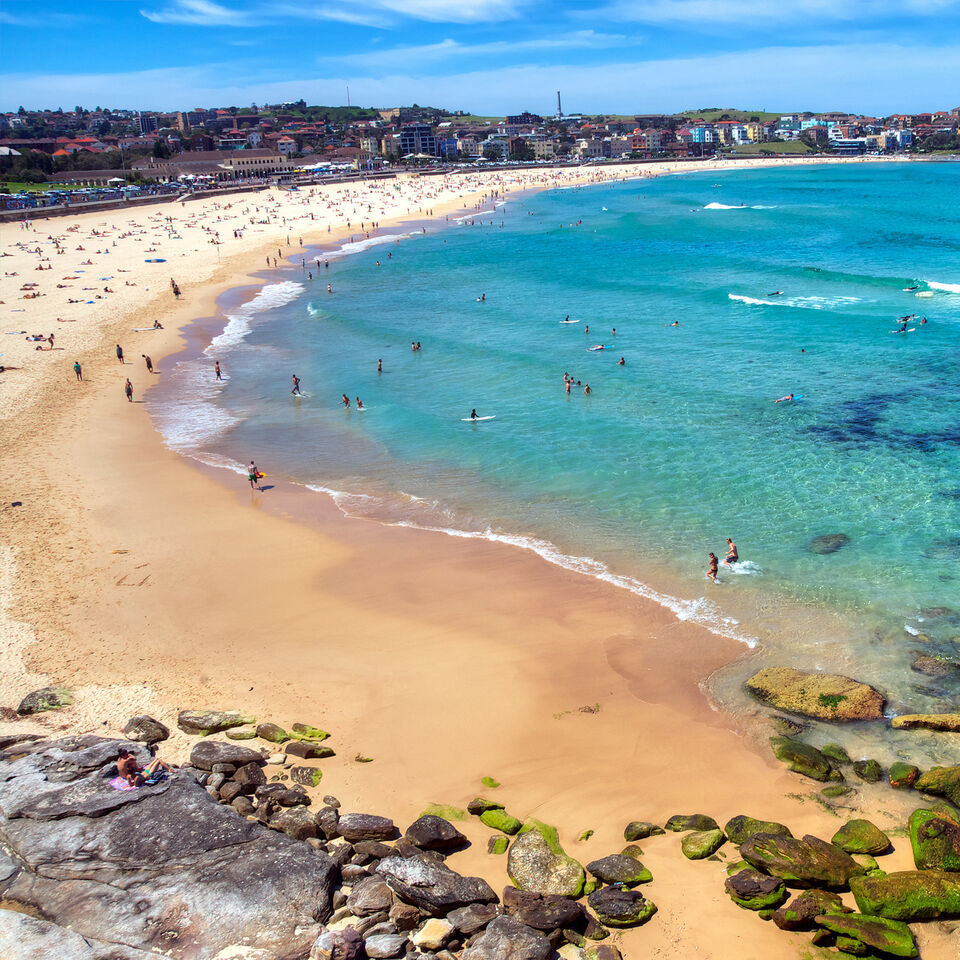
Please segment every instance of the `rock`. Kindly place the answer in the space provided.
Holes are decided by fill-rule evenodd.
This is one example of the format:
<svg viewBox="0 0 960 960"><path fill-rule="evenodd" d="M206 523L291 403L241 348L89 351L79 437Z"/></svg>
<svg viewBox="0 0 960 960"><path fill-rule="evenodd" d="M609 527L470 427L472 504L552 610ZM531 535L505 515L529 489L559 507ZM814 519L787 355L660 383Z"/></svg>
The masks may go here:
<svg viewBox="0 0 960 960"><path fill-rule="evenodd" d="M513 885L522 890L546 894L554 894L576 898L582 894L585 876L583 868L577 861L566 855L560 843L555 829L532 819L523 828L511 845L508 856L507 871Z"/></svg>
<svg viewBox="0 0 960 960"><path fill-rule="evenodd" d="M487 850L490 855L502 855L507 852L509 845L509 841L506 836L493 835L489 837Z"/></svg>
<svg viewBox="0 0 960 960"><path fill-rule="evenodd" d="M851 765L852 761L843 745L831 743L823 745L820 749L824 756L836 767L847 765Z"/></svg>
<svg viewBox="0 0 960 960"><path fill-rule="evenodd" d="M521 891L514 887L505 887L503 893L503 911L509 916L535 929L546 932L561 928L583 929L586 921L585 911L579 903L561 896Z"/></svg>
<svg viewBox="0 0 960 960"><path fill-rule="evenodd" d="M772 919L777 927L786 930L809 930L813 928L815 917L851 912L843 903L838 894L820 889L810 889L802 892L775 912Z"/></svg>
<svg viewBox="0 0 960 960"><path fill-rule="evenodd" d="M257 725L255 729L256 736L271 743L281 744L290 739L290 735L280 726L271 722L265 722Z"/></svg>
<svg viewBox="0 0 960 960"><path fill-rule="evenodd" d="M231 801L230 805L239 815L244 817L253 815L255 812L255 807L247 796L239 795Z"/></svg>
<svg viewBox="0 0 960 960"><path fill-rule="evenodd" d="M633 844L629 844L621 850L621 854L639 860L644 855L644 851L639 845Z"/></svg>
<svg viewBox="0 0 960 960"><path fill-rule="evenodd" d="M550 941L541 933L510 917L500 916L490 922L486 928L467 948L462 955L462 960L548 960L553 951Z"/></svg>
<svg viewBox="0 0 960 960"><path fill-rule="evenodd" d="M484 928L494 919L502 913L500 906L495 903L473 903L450 912L447 918L453 923L459 934L468 937Z"/></svg>
<svg viewBox="0 0 960 960"><path fill-rule="evenodd" d="M635 858L621 854L615 854L588 863L586 869L605 884L621 884L628 888L652 881L652 874Z"/></svg>
<svg viewBox="0 0 960 960"><path fill-rule="evenodd" d="M401 956L405 951L409 940L405 934L381 934L366 937L364 941L365 953L370 960L387 960Z"/></svg>
<svg viewBox="0 0 960 960"><path fill-rule="evenodd" d="M631 842L657 835L662 835L666 832L662 828L650 822L644 821L633 821L626 826L623 836L626 841Z"/></svg>
<svg viewBox="0 0 960 960"><path fill-rule="evenodd" d="M72 693L68 688L53 686L49 686L29 693L24 697L17 708L17 714L21 716L34 715L39 713L63 708L72 705L74 701Z"/></svg>
<svg viewBox="0 0 960 960"><path fill-rule="evenodd" d="M830 534L819 535L813 538L807 543L806 548L809 552L819 555L828 555L836 552L850 542L849 536L842 533Z"/></svg>
<svg viewBox="0 0 960 960"><path fill-rule="evenodd" d="M869 821L861 819L849 821L840 828L833 837L831 842L845 852L852 854L882 854L890 848L890 838L882 831Z"/></svg>
<svg viewBox="0 0 960 960"><path fill-rule="evenodd" d="M363 941L361 936L354 928L348 927L339 931L328 930L322 933L317 937L310 950L310 960L360 960L363 956Z"/></svg>
<svg viewBox="0 0 960 960"><path fill-rule="evenodd" d="M847 914L841 915L822 916L815 919L818 925L840 936L848 937L891 956L906 957L916 957L919 952L913 935L906 923L875 916Z"/></svg>
<svg viewBox="0 0 960 960"><path fill-rule="evenodd" d="M394 894L383 878L379 876L371 876L356 883L350 893L347 900L347 906L355 916L364 917L390 911L395 902Z"/></svg>
<svg viewBox="0 0 960 960"><path fill-rule="evenodd" d="M960 918L960 874L943 871L926 870L922 871L906 871L891 873L884 877L863 877L853 878L850 884L859 910L865 914L909 922L941 918Z"/></svg>
<svg viewBox="0 0 960 960"><path fill-rule="evenodd" d="M866 782L875 783L880 782L883 777L883 772L881 766L876 760L870 759L854 761L853 768L854 772L858 777Z"/></svg>
<svg viewBox="0 0 960 960"><path fill-rule="evenodd" d="M231 781L226 781L217 789L210 786L207 787L208 792L216 790L211 795L215 796L226 803L230 804L243 793L243 788L241 784Z"/></svg>
<svg viewBox="0 0 960 960"><path fill-rule="evenodd" d="M935 795L947 797L954 806L960 807L960 765L950 767L937 767L921 775L914 784L915 788L919 791Z"/></svg>
<svg viewBox="0 0 960 960"><path fill-rule="evenodd" d="M233 777L234 782L239 783L243 789L242 792L249 794L254 793L257 788L266 784L266 777L258 762L251 762L238 768Z"/></svg>
<svg viewBox="0 0 960 960"><path fill-rule="evenodd" d="M257 751L241 745L219 741L206 740L195 744L190 755L190 764L200 770L211 771L215 764L231 764L237 768L251 763L258 764L263 763L261 754Z"/></svg>
<svg viewBox="0 0 960 960"><path fill-rule="evenodd" d="M956 661L946 657L928 654L922 651L913 651L913 659L910 669L923 675L939 678L955 676L960 669L960 665Z"/></svg>
<svg viewBox="0 0 960 960"><path fill-rule="evenodd" d="M51 742L24 758L0 765L0 844L16 853L20 870L3 884L2 898L40 912L49 920L84 936L176 957L211 957L235 943L244 943L249 950L286 957L306 954L329 914L337 868L329 857L213 802L192 776L177 771L166 782L132 791L114 791L107 780L120 749L134 746L128 741L85 736ZM147 755L141 746L136 749L141 762Z"/></svg>
<svg viewBox="0 0 960 960"><path fill-rule="evenodd" d="M430 802L425 808L419 816L437 816L451 822L460 822L465 821L469 818L466 810L449 804L441 804Z"/></svg>
<svg viewBox="0 0 960 960"><path fill-rule="evenodd" d="M890 785L895 788L912 788L920 775L919 768L912 764L901 762L895 762L890 767L888 773L888 777Z"/></svg>
<svg viewBox="0 0 960 960"><path fill-rule="evenodd" d="M322 771L319 767L294 766L289 769L289 775L292 782L304 786L313 788L319 785L322 779Z"/></svg>
<svg viewBox="0 0 960 960"><path fill-rule="evenodd" d="M618 948L610 944L600 944L587 950L587 960L623 960L622 955Z"/></svg>
<svg viewBox="0 0 960 960"><path fill-rule="evenodd" d="M339 816L337 810L329 806L325 806L316 812L316 821L321 834L328 840L332 840L339 837Z"/></svg>
<svg viewBox="0 0 960 960"><path fill-rule="evenodd" d="M350 842L362 840L390 840L394 838L397 832L394 822L388 818L367 814L355 814L340 815L337 826L340 836Z"/></svg>
<svg viewBox="0 0 960 960"><path fill-rule="evenodd" d="M739 845L744 842L751 836L758 833L792 836L790 829L784 825L774 821L765 821L742 815L737 815L729 820L723 829L728 839L734 844Z"/></svg>
<svg viewBox="0 0 960 960"><path fill-rule="evenodd" d="M279 830L295 840L304 840L317 837L317 827L313 815L303 806L282 808L270 818L269 824L272 829Z"/></svg>
<svg viewBox="0 0 960 960"><path fill-rule="evenodd" d="M864 871L849 855L821 839L808 835L800 839L790 837L759 834L748 839L740 848L741 856L758 870L783 879L791 886L810 887L845 888L852 877L860 876Z"/></svg>
<svg viewBox="0 0 960 960"><path fill-rule="evenodd" d="M637 891L620 889L613 887L606 887L589 894L588 904L603 925L620 928L638 926L647 922L658 910L653 902L646 899Z"/></svg>
<svg viewBox="0 0 960 960"><path fill-rule="evenodd" d="M666 831L679 832L692 830L701 831L719 829L717 822L711 817L701 814L694 814L690 815L672 815L665 824Z"/></svg>
<svg viewBox="0 0 960 960"><path fill-rule="evenodd" d="M238 711L197 711L185 710L178 713L177 726L185 733L204 736L247 724L254 723L256 718L243 714Z"/></svg>
<svg viewBox="0 0 960 960"><path fill-rule="evenodd" d="M492 828L500 831L510 836L517 834L522 827L521 821L510 815L503 809L497 809L484 810L480 815L480 820L486 825Z"/></svg>
<svg viewBox="0 0 960 960"><path fill-rule="evenodd" d="M832 721L881 720L885 698L873 687L844 676L800 671L785 667L774 667L761 670L746 681L746 688L755 697L762 702L788 712Z"/></svg>
<svg viewBox="0 0 960 960"><path fill-rule="evenodd" d="M688 859L695 860L705 859L715 853L726 841L724 832L717 828L712 830L696 831L685 834L681 841L681 850Z"/></svg>
<svg viewBox="0 0 960 960"><path fill-rule="evenodd" d="M504 805L495 801L491 801L484 798L477 797L470 801L467 807L468 813L477 816L489 810L500 810L504 809Z"/></svg>
<svg viewBox="0 0 960 960"><path fill-rule="evenodd" d="M46 735L39 733L26 733L22 734L0 734L0 751L5 752L10 748L20 745L24 745L29 744L34 747L34 741L40 741L44 739ZM0 759L7 759L7 756L0 756Z"/></svg>
<svg viewBox="0 0 960 960"><path fill-rule="evenodd" d="M852 938L833 935L835 937L834 944L839 952L847 955L867 957L871 952L865 944Z"/></svg>
<svg viewBox="0 0 960 960"><path fill-rule="evenodd" d="M335 755L335 753L331 748L306 741L293 740L289 741L284 744L284 750L287 755L303 759L324 759Z"/></svg>
<svg viewBox="0 0 960 960"><path fill-rule="evenodd" d="M318 742L326 739L330 737L330 733L314 726L298 723L294 723L291 728L292 735L298 739Z"/></svg>
<svg viewBox="0 0 960 960"><path fill-rule="evenodd" d="M368 840L359 841L353 845L355 853L376 860L383 859L384 857L394 855L394 847L380 841Z"/></svg>
<svg viewBox="0 0 960 960"><path fill-rule="evenodd" d="M301 787L290 787L280 781L257 786L254 793L258 802L269 800L281 806L288 807L311 804L310 798Z"/></svg>
<svg viewBox="0 0 960 960"><path fill-rule="evenodd" d="M409 826L405 834L407 840L423 850L437 850L443 852L453 851L461 849L470 844L466 837L447 820L435 815L426 815L421 817Z"/></svg>
<svg viewBox="0 0 960 960"><path fill-rule="evenodd" d="M162 723L146 715L138 715L129 719L124 726L122 732L130 740L143 743L152 744L166 740L170 735L169 729Z"/></svg>
<svg viewBox="0 0 960 960"><path fill-rule="evenodd" d="M853 792L852 788L843 784L835 784L824 788L820 791L822 796L832 799L841 797Z"/></svg>
<svg viewBox="0 0 960 960"><path fill-rule="evenodd" d="M796 737L800 735L808 729L810 725L808 722L786 717L776 715L771 717L772 722L779 735L791 737Z"/></svg>
<svg viewBox="0 0 960 960"><path fill-rule="evenodd" d="M419 853L409 858L391 857L381 860L375 869L377 874L383 877L392 890L404 901L418 907L425 915L444 916L454 909L476 903L492 903L497 901L497 896L484 879L473 877L464 877L424 853Z"/></svg>
<svg viewBox="0 0 960 960"><path fill-rule="evenodd" d="M890 725L896 729L910 729L919 728L949 732L960 732L960 713L946 713L944 714L917 714L903 715L893 718Z"/></svg>
<svg viewBox="0 0 960 960"><path fill-rule="evenodd" d="M908 822L909 835L916 867L920 869L930 869L946 871L960 871L960 817L955 810L944 803L932 809L916 809L910 816Z"/></svg>
<svg viewBox="0 0 960 960"><path fill-rule="evenodd" d="M431 918L410 938L414 945L423 950L430 950L435 951L441 949L451 938L455 932L454 924L447 919L439 918Z"/></svg>
<svg viewBox="0 0 960 960"><path fill-rule="evenodd" d="M725 880L725 890L734 902L746 909L757 911L777 906L783 902L787 895L782 879L767 876L751 869L736 872Z"/></svg>
<svg viewBox="0 0 960 960"><path fill-rule="evenodd" d="M388 914L390 921L394 924L398 931L410 931L416 929L420 922L421 916L419 909L409 904L406 904L398 900L391 906Z"/></svg>
<svg viewBox="0 0 960 960"><path fill-rule="evenodd" d="M773 737L770 741L775 756L787 765L790 770L824 783L831 777L831 765L825 756L817 749L801 742L785 737Z"/></svg>
<svg viewBox="0 0 960 960"><path fill-rule="evenodd" d="M7 960L109 960L155 960L157 954L83 936L67 928L12 910L0 909L0 956Z"/></svg>

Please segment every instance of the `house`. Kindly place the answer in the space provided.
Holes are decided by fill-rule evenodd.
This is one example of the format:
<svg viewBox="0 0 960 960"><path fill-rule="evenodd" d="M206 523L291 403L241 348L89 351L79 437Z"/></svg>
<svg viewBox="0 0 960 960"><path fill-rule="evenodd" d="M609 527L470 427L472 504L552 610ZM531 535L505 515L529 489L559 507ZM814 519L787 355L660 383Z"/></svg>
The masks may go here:
<svg viewBox="0 0 960 960"><path fill-rule="evenodd" d="M286 157L288 157L297 151L297 141L287 136L281 136L276 142L277 149L280 154Z"/></svg>

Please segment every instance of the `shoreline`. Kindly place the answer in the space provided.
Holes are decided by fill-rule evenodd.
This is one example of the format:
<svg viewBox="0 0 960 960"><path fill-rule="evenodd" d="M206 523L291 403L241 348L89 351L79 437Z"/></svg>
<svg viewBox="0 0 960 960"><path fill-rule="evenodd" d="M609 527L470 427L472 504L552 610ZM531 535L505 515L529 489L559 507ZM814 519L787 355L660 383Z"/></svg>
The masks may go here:
<svg viewBox="0 0 960 960"><path fill-rule="evenodd" d="M373 809L409 822L428 801L465 804L486 775L503 781L503 798L515 811L560 824L566 848L583 860L613 845L622 823L635 818L662 819L694 805L721 820L745 811L821 834L829 817L818 806L786 795L801 785L767 754L761 754L703 697L701 681L743 653L737 644L709 635L659 606L501 544L353 522L327 502L310 526L299 523L290 490L278 489L265 510L241 488L225 495L226 485L164 446L159 433L129 412L118 385L102 375L113 338L131 320L125 313L90 345L95 394L66 407L55 384L29 405L30 423L0 421L3 439L14 442L21 475L4 479L4 513L11 536L0 571L8 623L0 623L8 667L0 678L4 706L46 679L76 687L77 706L35 721L0 721L0 730L62 730L62 724L112 732L132 713L152 713L171 726L176 709L232 706L276 721L317 723L332 731L339 756L324 765L325 786L355 809ZM705 874L696 926L682 914L690 883L657 884L661 920L624 940L675 957L699 950L704 957L785 955L783 935L720 902L715 874ZM185 300L166 303L163 332L147 334L159 372L215 312L217 298L254 276L267 243L226 261L203 290L184 284ZM467 867L483 875L498 867L477 850ZM595 828L596 840L578 847L576 833ZM185 741L175 736L163 749L174 757ZM373 758L373 764L353 763L354 752ZM878 799L866 792L866 809Z"/></svg>

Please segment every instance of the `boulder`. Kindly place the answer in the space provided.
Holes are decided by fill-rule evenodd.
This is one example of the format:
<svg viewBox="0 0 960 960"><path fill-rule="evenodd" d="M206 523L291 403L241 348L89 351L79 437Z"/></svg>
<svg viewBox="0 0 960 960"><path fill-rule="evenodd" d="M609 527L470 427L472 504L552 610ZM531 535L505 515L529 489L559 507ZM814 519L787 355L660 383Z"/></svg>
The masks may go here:
<svg viewBox="0 0 960 960"><path fill-rule="evenodd" d="M862 875L864 871L850 856L831 844L818 838L808 835L800 839L778 835L759 834L748 839L740 848L741 856L758 870L785 880L789 886L802 887L822 887L840 889L847 887L851 878Z"/></svg>
<svg viewBox="0 0 960 960"><path fill-rule="evenodd" d="M156 960L157 954L84 936L53 923L12 910L0 909L0 956L7 960L109 960Z"/></svg>
<svg viewBox="0 0 960 960"><path fill-rule="evenodd" d="M685 834L681 841L681 852L689 859L696 860L704 859L713 855L727 840L722 830L717 828L712 830L696 831Z"/></svg>
<svg viewBox="0 0 960 960"><path fill-rule="evenodd" d="M320 934L311 947L309 956L310 960L361 960L364 954L364 947L362 938L359 932L351 927L347 927L342 930L327 930Z"/></svg>
<svg viewBox="0 0 960 960"><path fill-rule="evenodd" d="M819 555L826 555L834 553L838 551L850 542L849 536L842 533L817 535L807 543L806 548L809 552Z"/></svg>
<svg viewBox="0 0 960 960"><path fill-rule="evenodd" d="M672 815L665 824L665 830L673 832L680 832L693 830L698 831L717 830L719 826L713 818L702 814L694 814L690 815Z"/></svg>
<svg viewBox="0 0 960 960"><path fill-rule="evenodd" d="M745 682L747 690L761 702L788 712L830 721L881 720L885 697L872 687L844 676L801 671L785 667L774 667L761 670Z"/></svg>
<svg viewBox="0 0 960 960"><path fill-rule="evenodd" d="M775 907L782 903L787 895L783 881L778 878L767 876L751 869L736 872L725 880L725 890L734 902L746 909L757 911Z"/></svg>
<svg viewBox="0 0 960 960"><path fill-rule="evenodd" d="M836 832L831 841L836 846L849 854L882 854L890 848L890 841L888 836L868 820L858 819L849 821Z"/></svg>
<svg viewBox="0 0 960 960"><path fill-rule="evenodd" d="M470 844L466 837L447 820L436 815L426 815L421 817L408 827L405 834L406 839L421 849L447 852L461 849Z"/></svg>
<svg viewBox="0 0 960 960"><path fill-rule="evenodd" d="M737 815L729 820L723 829L728 839L734 844L739 845L755 834L760 833L777 835L792 836L790 829L784 825L777 822L760 820L744 815Z"/></svg>
<svg viewBox="0 0 960 960"><path fill-rule="evenodd" d="M339 837L339 818L338 811L334 808L330 806L325 806L316 812L316 821L322 836L328 840L332 840Z"/></svg>
<svg viewBox="0 0 960 960"><path fill-rule="evenodd" d="M645 898L640 892L632 890L623 890L613 887L606 887L589 894L588 904L595 913L600 922L607 926L620 928L638 926L647 922L657 911L656 905Z"/></svg>
<svg viewBox="0 0 960 960"><path fill-rule="evenodd" d="M960 766L953 766L949 767L937 767L919 776L914 785L918 791L940 796L944 796L955 806L960 807Z"/></svg>
<svg viewBox="0 0 960 960"><path fill-rule="evenodd" d="M908 828L915 864L918 869L931 869L945 871L960 871L960 815L951 807L945 804L940 804L932 809L921 808L913 811L908 820Z"/></svg>
<svg viewBox="0 0 960 960"><path fill-rule="evenodd" d="M490 922L486 928L467 948L462 955L462 960L548 960L553 951L550 941L541 933L510 917L500 916Z"/></svg>
<svg viewBox="0 0 960 960"><path fill-rule="evenodd" d="M438 918L431 918L415 933L410 938L414 945L422 950L430 950L434 951L442 949L455 933L455 927L448 919Z"/></svg>
<svg viewBox="0 0 960 960"><path fill-rule="evenodd" d="M82 936L177 958L212 956L242 942L251 955L272 955L284 960L305 955L330 914L337 865L325 854L236 814L232 809L218 804L183 770L156 786L118 792L108 785L113 763L122 748L138 746L127 741L87 736L54 741L22 759L0 765L0 843L15 854L20 870L2 883L2 897ZM137 747L137 756L147 758L143 747Z"/></svg>
<svg viewBox="0 0 960 960"><path fill-rule="evenodd" d="M582 894L585 877L583 867L574 859L566 855L560 844L556 829L531 819L523 828L511 845L508 856L507 871L513 885L522 890L577 898Z"/></svg>
<svg viewBox="0 0 960 960"><path fill-rule="evenodd" d="M625 829L623 834L626 841L631 842L657 835L662 835L666 832L662 828L650 822L644 821L633 821L628 824Z"/></svg>
<svg viewBox="0 0 960 960"><path fill-rule="evenodd" d="M816 918L817 925L837 935L853 939L887 955L908 958L918 956L918 949L913 935L906 923L875 916L851 914L821 916Z"/></svg>
<svg viewBox="0 0 960 960"><path fill-rule="evenodd" d="M947 657L928 654L922 651L912 651L913 657L910 669L928 676L939 678L943 678L956 676L960 667L957 661Z"/></svg>
<svg viewBox="0 0 960 960"><path fill-rule="evenodd" d="M445 916L453 910L475 903L493 903L497 901L497 895L484 880L474 877L464 877L426 854L420 853L409 858L395 857L386 858L378 863L375 870L402 900L417 907L425 914L433 916Z"/></svg>
<svg viewBox="0 0 960 960"><path fill-rule="evenodd" d="M67 688L55 686L49 686L29 693L24 697L17 708L17 714L21 716L33 715L39 713L71 706L74 702L73 693Z"/></svg>
<svg viewBox="0 0 960 960"><path fill-rule="evenodd" d="M323 759L336 755L332 748L308 741L293 740L284 743L284 751L287 755L303 759Z"/></svg>
<svg viewBox="0 0 960 960"><path fill-rule="evenodd" d="M645 854L643 850L638 844L629 844L621 850L621 854L638 860Z"/></svg>
<svg viewBox="0 0 960 960"><path fill-rule="evenodd" d="M891 787L898 788L912 788L921 774L919 768L912 764L897 761L893 763L889 769L888 773L888 777Z"/></svg>
<svg viewBox="0 0 960 960"><path fill-rule="evenodd" d="M257 762L250 762L238 768L233 777L234 782L240 784L242 788L242 792L246 794L252 794L260 787L266 784L266 777L259 763Z"/></svg>
<svg viewBox="0 0 960 960"><path fill-rule="evenodd" d="M853 767L854 773L863 781L873 783L877 783L881 781L883 777L883 772L881 766L876 760L870 759L854 761Z"/></svg>
<svg viewBox="0 0 960 960"><path fill-rule="evenodd" d="M252 763L258 765L263 763L263 758L259 751L234 743L219 741L205 740L196 744L191 751L189 764L201 770L212 771L215 764L230 764L238 768Z"/></svg>
<svg viewBox="0 0 960 960"><path fill-rule="evenodd" d="M390 840L394 838L397 832L394 822L387 818L369 814L354 813L340 816L337 826L340 836L350 842L354 842L362 840Z"/></svg>
<svg viewBox="0 0 960 960"><path fill-rule="evenodd" d="M391 906L388 914L390 922L392 922L398 931L410 931L416 929L419 925L422 918L419 909L411 905L398 900Z"/></svg>
<svg viewBox="0 0 960 960"><path fill-rule="evenodd" d="M491 801L484 798L477 797L469 802L467 808L468 813L477 816L489 810L500 810L504 809L504 805L495 801Z"/></svg>
<svg viewBox="0 0 960 960"><path fill-rule="evenodd" d="M385 934L367 936L364 941L364 949L367 957L371 960L388 960L399 957L405 953L409 938L404 934Z"/></svg>
<svg viewBox="0 0 960 960"><path fill-rule="evenodd" d="M138 715L129 719L124 726L122 732L130 740L150 744L158 743L169 738L171 732L164 724L146 715Z"/></svg>
<svg viewBox="0 0 960 960"><path fill-rule="evenodd" d="M204 736L247 724L254 723L256 718L236 711L216 711L212 710L198 711L185 710L178 713L177 724L181 731L190 734Z"/></svg>
<svg viewBox="0 0 960 960"><path fill-rule="evenodd" d="M299 785L307 787L317 787L321 782L323 774L321 769L317 767L297 766L292 766L289 771L289 775L292 782Z"/></svg>
<svg viewBox="0 0 960 960"><path fill-rule="evenodd" d="M326 739L330 737L330 733L314 726L298 723L294 723L291 728L291 732L294 737L298 739L318 742Z"/></svg>
<svg viewBox="0 0 960 960"><path fill-rule="evenodd" d="M787 765L788 769L820 782L825 782L830 779L832 770L830 762L819 750L805 743L785 737L775 737L770 739L771 746L776 757Z"/></svg>
<svg viewBox="0 0 960 960"><path fill-rule="evenodd" d="M257 725L255 729L256 736L269 742L277 744L281 744L290 739L290 735L280 726L271 722L265 722Z"/></svg>
<svg viewBox="0 0 960 960"><path fill-rule="evenodd" d="M803 891L775 912L772 919L777 927L786 930L811 930L814 926L815 918L819 916L852 912L843 903L839 895L833 892L817 889Z"/></svg>
<svg viewBox="0 0 960 960"><path fill-rule="evenodd" d="M849 765L853 762L843 745L833 743L823 745L820 749L824 756L836 767Z"/></svg>
<svg viewBox="0 0 960 960"><path fill-rule="evenodd" d="M851 879L850 886L859 910L865 914L909 922L942 918L960 918L960 874L944 871L925 870L895 872L883 877L859 877Z"/></svg>
<svg viewBox="0 0 960 960"><path fill-rule="evenodd" d="M583 907L577 902L561 896L521 891L514 887L505 887L503 893L503 909L505 914L535 929L545 932L566 928L581 929L585 926L586 916Z"/></svg>
<svg viewBox="0 0 960 960"><path fill-rule="evenodd" d="M507 813L505 809L500 808L484 810L480 815L480 820L486 825L492 828L500 831L510 836L516 835L523 826L520 820Z"/></svg>
<svg viewBox="0 0 960 960"><path fill-rule="evenodd" d="M960 732L960 713L945 713L943 714L917 714L903 715L893 718L890 725L896 729L913 729L918 728L949 732Z"/></svg>
<svg viewBox="0 0 960 960"><path fill-rule="evenodd" d="M383 878L379 876L371 876L356 883L349 894L346 905L355 916L362 917L390 911L395 902L394 894Z"/></svg>
<svg viewBox="0 0 960 960"><path fill-rule="evenodd" d="M636 859L630 856L621 854L615 854L588 863L586 869L594 876L602 882L608 884L620 884L628 888L652 881L652 873Z"/></svg>
<svg viewBox="0 0 960 960"><path fill-rule="evenodd" d="M447 917L454 925L461 936L468 937L486 927L492 920L501 915L502 911L499 905L495 903L472 903L466 906L451 911Z"/></svg>
<svg viewBox="0 0 960 960"><path fill-rule="evenodd" d="M297 840L304 840L316 838L318 834L315 819L308 809L302 806L297 806L286 808L281 808L270 818L269 825L272 829L278 830L290 837Z"/></svg>

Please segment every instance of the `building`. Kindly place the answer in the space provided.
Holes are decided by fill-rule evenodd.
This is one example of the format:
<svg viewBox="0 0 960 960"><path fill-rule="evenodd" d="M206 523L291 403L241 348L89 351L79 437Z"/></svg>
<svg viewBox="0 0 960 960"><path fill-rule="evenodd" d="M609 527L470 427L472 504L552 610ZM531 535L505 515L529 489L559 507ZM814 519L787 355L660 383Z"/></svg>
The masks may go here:
<svg viewBox="0 0 960 960"><path fill-rule="evenodd" d="M163 181L174 180L187 175L204 175L226 180L250 177L261 177L286 172L295 168L299 162L281 156L268 149L237 151L201 151L184 153L167 159L147 158L133 164L132 169L142 172L144 176Z"/></svg>
<svg viewBox="0 0 960 960"><path fill-rule="evenodd" d="M457 138L457 149L461 156L468 157L476 157L480 155L479 141L474 136L461 136Z"/></svg>
<svg viewBox="0 0 960 960"><path fill-rule="evenodd" d="M532 139L527 141L529 146L533 149L535 160L548 161L555 159L557 154L557 141L553 139Z"/></svg>
<svg viewBox="0 0 960 960"><path fill-rule="evenodd" d="M574 150L575 154L584 159L602 158L604 155L604 144L602 140L590 138L592 139L581 139L577 141Z"/></svg>
<svg viewBox="0 0 960 960"><path fill-rule="evenodd" d="M400 151L402 156L421 154L431 156L439 156L439 150L436 136L429 124L418 123L403 125L400 132Z"/></svg>
<svg viewBox="0 0 960 960"><path fill-rule="evenodd" d="M282 136L276 142L278 152L285 157L288 157L297 151L297 142L292 137Z"/></svg>
<svg viewBox="0 0 960 960"><path fill-rule="evenodd" d="M157 131L159 126L157 116L153 115L146 115L140 112L137 116L138 129L141 135L144 134Z"/></svg>

